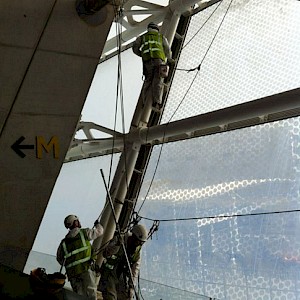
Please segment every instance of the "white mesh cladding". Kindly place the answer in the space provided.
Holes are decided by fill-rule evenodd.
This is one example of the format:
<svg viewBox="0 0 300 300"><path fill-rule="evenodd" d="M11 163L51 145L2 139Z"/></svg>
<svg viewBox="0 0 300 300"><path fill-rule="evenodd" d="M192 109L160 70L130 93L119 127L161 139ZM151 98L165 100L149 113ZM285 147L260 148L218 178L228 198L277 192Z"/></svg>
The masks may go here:
<svg viewBox="0 0 300 300"><path fill-rule="evenodd" d="M300 117L281 121L180 142L163 145L160 157L161 145L154 148L139 199L137 210L141 206L146 195L146 199L139 214L145 217L161 221L158 233L143 247L142 278L169 286L219 299L249 299L253 300L278 299L283 300L300 299L300 208L299 204L300 184ZM145 299L157 299L159 287L151 289L143 286ZM158 161L158 165L153 182L147 195L148 190ZM165 220L195 218L188 221L162 221ZM167 291L162 299L185 299L178 297L169 298ZM143 220L149 228L152 222ZM240 215L237 217L216 217L221 216ZM294 209L294 212L277 213Z"/></svg>
<svg viewBox="0 0 300 300"><path fill-rule="evenodd" d="M291 0L254 0L250 1L244 0L233 0L218 33L216 33L230 3L230 0L223 0L213 14L217 4L193 17L187 35L184 47L179 60L178 68L188 70L197 67L205 56L199 72L177 71L174 78L162 122L168 122L179 104L180 106L171 120L175 120L212 111L295 88L300 87L300 2ZM199 32L199 28L203 25L210 15L212 16Z"/></svg>

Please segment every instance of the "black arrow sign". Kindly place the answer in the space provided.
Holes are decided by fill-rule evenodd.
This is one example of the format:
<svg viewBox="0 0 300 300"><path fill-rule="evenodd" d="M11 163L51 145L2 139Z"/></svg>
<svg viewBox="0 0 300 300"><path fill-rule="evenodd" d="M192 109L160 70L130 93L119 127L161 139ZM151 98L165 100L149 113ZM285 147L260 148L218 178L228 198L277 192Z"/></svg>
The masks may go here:
<svg viewBox="0 0 300 300"><path fill-rule="evenodd" d="M26 155L20 150L23 149L34 149L34 145L20 145L25 139L24 135L23 137L22 135L11 147L16 153L17 154L22 158L24 158Z"/></svg>

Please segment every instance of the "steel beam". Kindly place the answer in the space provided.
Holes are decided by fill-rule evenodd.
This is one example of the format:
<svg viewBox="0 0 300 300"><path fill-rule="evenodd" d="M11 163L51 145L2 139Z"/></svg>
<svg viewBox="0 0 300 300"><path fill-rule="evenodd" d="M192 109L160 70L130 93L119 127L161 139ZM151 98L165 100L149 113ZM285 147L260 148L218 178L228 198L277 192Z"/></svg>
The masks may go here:
<svg viewBox="0 0 300 300"><path fill-rule="evenodd" d="M123 150L124 140L143 145L148 144L159 144L182 140L236 129L284 119L299 116L300 114L300 88L266 97L241 104L211 112L172 122L151 127L143 127L137 128L124 136L111 139L101 139L87 140L70 150L66 157L66 161L70 161L110 153L114 144L114 153L119 152Z"/></svg>
<svg viewBox="0 0 300 300"><path fill-rule="evenodd" d="M260 124L267 122L279 120L300 115L300 88L274 95L226 108L200 115L148 128L140 128L139 135L140 143L144 144L151 143L161 143L165 141L184 139L197 136L197 132L206 132L209 134L231 130ZM136 137L130 139L134 140L138 137Z"/></svg>

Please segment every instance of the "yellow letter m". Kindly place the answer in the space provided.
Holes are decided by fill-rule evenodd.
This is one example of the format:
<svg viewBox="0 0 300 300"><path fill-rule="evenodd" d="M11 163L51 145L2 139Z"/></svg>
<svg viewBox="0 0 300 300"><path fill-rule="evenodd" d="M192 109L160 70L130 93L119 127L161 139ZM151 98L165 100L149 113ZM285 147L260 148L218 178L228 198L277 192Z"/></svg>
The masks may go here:
<svg viewBox="0 0 300 300"><path fill-rule="evenodd" d="M59 145L58 138L57 136L53 136L47 144L43 136L37 136L36 139L36 152L37 158L41 159L43 150L47 151L45 152L47 153L51 153L49 152L53 151L53 157L56 159L60 158L59 157Z"/></svg>

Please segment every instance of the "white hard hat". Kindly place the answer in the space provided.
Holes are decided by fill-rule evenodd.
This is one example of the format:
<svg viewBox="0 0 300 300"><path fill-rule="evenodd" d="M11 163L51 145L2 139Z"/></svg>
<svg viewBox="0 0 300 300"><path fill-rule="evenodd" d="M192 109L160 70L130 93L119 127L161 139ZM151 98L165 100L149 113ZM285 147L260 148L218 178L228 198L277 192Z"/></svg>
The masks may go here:
<svg viewBox="0 0 300 300"><path fill-rule="evenodd" d="M135 225L132 229L131 231L134 236L139 240L144 242L147 241L148 235L147 228L146 230L145 226L141 225Z"/></svg>
<svg viewBox="0 0 300 300"><path fill-rule="evenodd" d="M68 228L72 227L73 224L75 220L78 220L79 221L78 217L75 215L68 215L64 220L64 224L66 228Z"/></svg>

